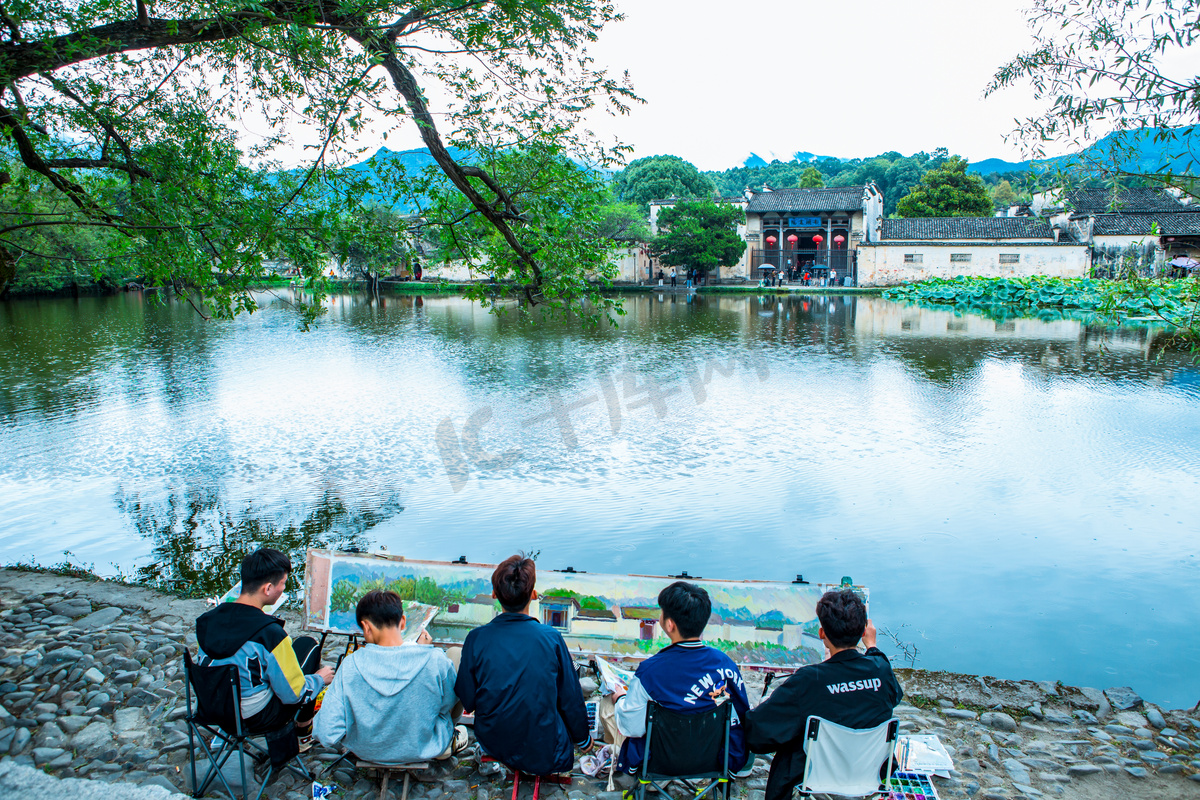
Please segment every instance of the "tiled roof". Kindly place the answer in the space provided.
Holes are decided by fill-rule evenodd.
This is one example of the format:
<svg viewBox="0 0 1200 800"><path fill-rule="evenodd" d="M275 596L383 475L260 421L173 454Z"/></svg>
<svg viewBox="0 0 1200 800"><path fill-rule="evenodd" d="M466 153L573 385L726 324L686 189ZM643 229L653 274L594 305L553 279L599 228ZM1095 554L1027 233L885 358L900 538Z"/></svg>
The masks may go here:
<svg viewBox="0 0 1200 800"><path fill-rule="evenodd" d="M854 186L812 189L783 189L766 192L757 192L752 195L747 206L747 212L766 212L779 211L796 212L849 211L862 209L865 186Z"/></svg>
<svg viewBox="0 0 1200 800"><path fill-rule="evenodd" d="M1152 224L1156 223L1161 236L1182 235L1200 235L1200 213L1192 212L1177 212L1175 213L1099 214L1095 216L1093 236L1115 235L1150 236Z"/></svg>
<svg viewBox="0 0 1200 800"><path fill-rule="evenodd" d="M1190 209L1162 188L1132 188L1115 191L1105 188L1097 189L1077 189L1066 192L1066 207L1077 214L1096 214L1114 212L1176 212Z"/></svg>
<svg viewBox="0 0 1200 800"><path fill-rule="evenodd" d="M661 612L658 606L620 606L621 616L625 619L657 620Z"/></svg>
<svg viewBox="0 0 1200 800"><path fill-rule="evenodd" d="M573 605L578 609L580 604L575 598L567 596L551 595L543 595L539 597L540 606L568 606Z"/></svg>
<svg viewBox="0 0 1200 800"><path fill-rule="evenodd" d="M924 240L1030 239L1046 239L1054 241L1048 219L1033 217L947 217L939 218L883 219L881 240L897 240L901 241Z"/></svg>
<svg viewBox="0 0 1200 800"><path fill-rule="evenodd" d="M576 618L596 619L601 620L615 621L616 618L612 611L608 610L590 609L585 608L580 610L576 613Z"/></svg>

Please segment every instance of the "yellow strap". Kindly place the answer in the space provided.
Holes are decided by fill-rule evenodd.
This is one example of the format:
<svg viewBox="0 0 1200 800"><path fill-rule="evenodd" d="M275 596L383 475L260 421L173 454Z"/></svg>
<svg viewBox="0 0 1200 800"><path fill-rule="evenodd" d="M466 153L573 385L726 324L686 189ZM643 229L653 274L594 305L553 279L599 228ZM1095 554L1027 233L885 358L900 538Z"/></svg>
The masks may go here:
<svg viewBox="0 0 1200 800"><path fill-rule="evenodd" d="M305 677L297 660L290 636L285 636L283 640L275 647L272 653L294 693L297 698L301 696L305 686Z"/></svg>

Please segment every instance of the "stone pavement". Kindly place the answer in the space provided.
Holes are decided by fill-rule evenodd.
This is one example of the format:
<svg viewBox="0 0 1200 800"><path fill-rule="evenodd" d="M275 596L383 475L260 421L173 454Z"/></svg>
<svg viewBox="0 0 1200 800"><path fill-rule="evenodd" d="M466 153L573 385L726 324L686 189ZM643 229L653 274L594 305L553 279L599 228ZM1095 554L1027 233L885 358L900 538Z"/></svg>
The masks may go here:
<svg viewBox="0 0 1200 800"><path fill-rule="evenodd" d="M149 800L187 789L187 750L181 661L184 648L195 644L192 622L205 608L202 601L182 600L140 587L0 569L0 797L88 797L96 789L108 800ZM1195 713L1158 709L1127 689L1098 690L898 668L907 698L897 712L903 732L936 732L955 758L956 772L937 784L941 797L1004 800L1052 798L1200 798L1200 718ZM511 789L469 755L447 765L434 782L413 785L412 800L485 800L511 796ZM318 747L306 758L321 782L338 784L336 797L357 800L378 795L378 782L343 763L330 771L337 754ZM570 788L553 787L541 793L546 800L620 800L605 791L605 782L579 776ZM762 800L770 759L758 758L751 778L736 783L735 794L748 800ZM297 800L311 796L310 787L287 774L265 791L269 800ZM762 695L762 674L746 674L752 702ZM288 629L300 630L293 612ZM585 690L594 690L594 682L584 678ZM136 785L151 793L137 795Z"/></svg>
<svg viewBox="0 0 1200 800"><path fill-rule="evenodd" d="M0 798L36 798L40 800L178 800L183 796L159 786L145 786L129 783L107 783L85 779L57 778L32 767L9 761L0 764Z"/></svg>

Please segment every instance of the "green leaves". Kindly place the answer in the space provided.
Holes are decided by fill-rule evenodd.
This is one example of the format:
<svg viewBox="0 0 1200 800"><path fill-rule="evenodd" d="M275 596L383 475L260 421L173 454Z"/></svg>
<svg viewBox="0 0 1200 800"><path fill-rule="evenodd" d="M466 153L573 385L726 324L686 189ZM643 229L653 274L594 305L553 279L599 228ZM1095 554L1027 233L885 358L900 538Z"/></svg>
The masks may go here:
<svg viewBox="0 0 1200 800"><path fill-rule="evenodd" d="M1186 63L1200 34L1200 0L1035 0L1029 20L1034 32L1032 48L1001 67L986 88L985 96L1013 86L1030 86L1036 98L1047 103L1043 114L1023 120L1014 134L1034 157L1042 154L1048 143L1078 149L1080 145L1107 134L1103 147L1086 152L1072 163L1075 181L1082 175L1109 180L1145 180L1154 185L1175 186L1195 196L1194 178L1200 156L1178 132L1200 121L1200 77L1172 65ZM1163 146L1163 158L1160 164L1145 164L1136 157L1136 145L1147 132Z"/></svg>
<svg viewBox="0 0 1200 800"><path fill-rule="evenodd" d="M649 251L662 263L668 266L684 266L708 271L736 264L746 247L746 243L737 233L737 225L744 222L744 213L738 207L727 204L718 204L711 201L681 202L673 207L663 207L658 215L657 222L661 232L652 244Z"/></svg>
<svg viewBox="0 0 1200 800"><path fill-rule="evenodd" d="M618 200L635 204L645 213L648 209L650 201L674 198L687 199L700 199L713 197L714 189L713 183L692 164L677 156L661 155L634 160L615 178L613 190Z"/></svg>
<svg viewBox="0 0 1200 800"><path fill-rule="evenodd" d="M900 217L910 217L990 216L994 206L981 177L966 172L968 162L961 157L953 156L942 167L929 171L922 176L920 185L914 187L910 193L898 201L896 209Z"/></svg>
<svg viewBox="0 0 1200 800"><path fill-rule="evenodd" d="M580 110L602 107L619 114L637 99L627 82L595 68L584 47L606 23L620 17L605 0L506 0L502 3L437 0L415 7L374 0L329 6L316 0L172 0L156 4L150 21L131 20L135 5L114 0L20 0L5 7L22 34L0 49L0 71L12 79L0 92L0 114L6 114L9 154L24 162L20 186L47 194L35 209L14 193L3 196L0 244L33 266L76 262L80 231L88 231L92 261L120 266L120 280L131 277L184 294L206 315L226 317L255 308L248 290L276 264L295 266L316 290L305 319L318 315L325 269L333 257L376 270L415 247L410 230L422 221L399 219L415 205L447 234L444 255L478 260L527 304L545 303L568 315L590 302L587 318L616 308L589 281L609 280L612 240L599 232L600 181L576 164L613 167L628 150L623 145L601 146L580 125ZM372 176L346 169L365 152L359 138L371 132L383 138L414 124L443 170L443 176L392 172L384 198ZM284 173L274 159L282 148L303 141L311 159L297 170ZM469 179L451 154L456 149L475 154ZM381 207L364 210L368 196Z"/></svg>

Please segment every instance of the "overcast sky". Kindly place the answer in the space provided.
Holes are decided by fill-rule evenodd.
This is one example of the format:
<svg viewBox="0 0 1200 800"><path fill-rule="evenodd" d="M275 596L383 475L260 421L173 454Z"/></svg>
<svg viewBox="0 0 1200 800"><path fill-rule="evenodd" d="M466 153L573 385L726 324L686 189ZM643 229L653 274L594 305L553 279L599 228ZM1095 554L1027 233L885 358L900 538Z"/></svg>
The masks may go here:
<svg viewBox="0 0 1200 800"><path fill-rule="evenodd" d="M647 101L623 117L597 116L589 125L606 140L614 136L635 148L634 158L666 153L678 155L709 171L739 166L751 154L788 161L797 150L845 158L874 156L893 149L906 155L943 146L976 162L991 157L1022 161L1020 142L1004 140L1016 127L1015 118L1035 115L1041 108L1027 88L1011 89L985 100L982 92L997 68L1031 44L1032 34L1026 22L1027 0L907 0L864 0L818 3L806 0L616 0L627 19L609 26L590 50L598 65L618 74L628 69L636 92ZM383 144L395 151L423 146L412 125L385 141L370 131L358 139L367 156ZM313 154L300 148L316 139L315 131L297 132L280 156L290 164L304 163ZM267 132L265 122L247 116L240 125L252 139ZM430 86L433 111L438 114L438 91Z"/></svg>
<svg viewBox="0 0 1200 800"><path fill-rule="evenodd" d="M592 51L598 62L614 70L629 69L637 92L647 101L626 117L597 123L599 132L615 134L636 148L635 157L666 153L680 155L705 170L738 166L751 153L788 160L796 150L849 158L896 150L908 154L941 146L974 160L995 157L1020 160L1020 146L1003 140L1017 118L1039 110L1027 91L1010 90L984 101L983 89L998 67L1031 43L1024 0L964 1L936 0L825 2L774 0L619 0L627 20L609 27Z"/></svg>

